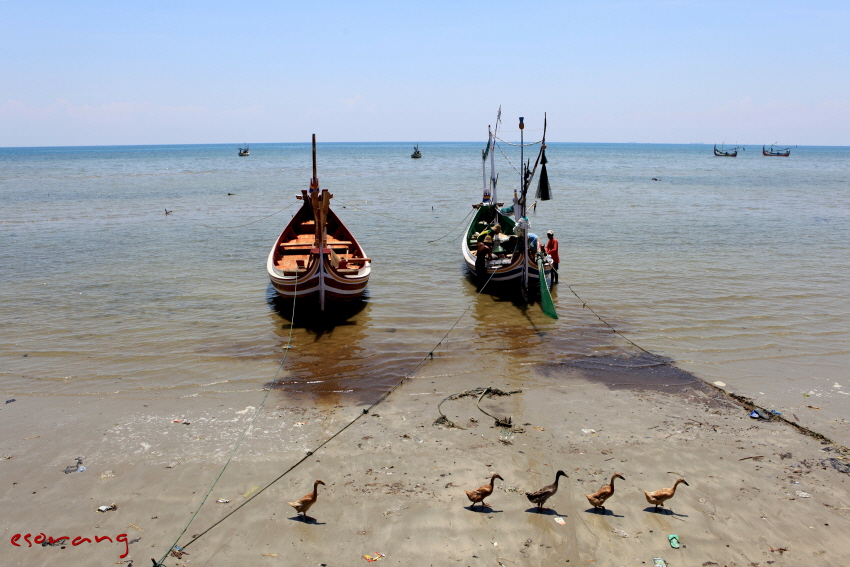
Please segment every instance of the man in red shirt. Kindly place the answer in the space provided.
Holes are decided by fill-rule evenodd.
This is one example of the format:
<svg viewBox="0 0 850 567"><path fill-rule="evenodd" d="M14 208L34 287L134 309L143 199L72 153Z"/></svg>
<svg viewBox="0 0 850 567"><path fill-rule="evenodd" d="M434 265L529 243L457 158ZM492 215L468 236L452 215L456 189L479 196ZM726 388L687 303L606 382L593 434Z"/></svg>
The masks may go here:
<svg viewBox="0 0 850 567"><path fill-rule="evenodd" d="M547 233L548 241L545 246L545 252L551 257L553 269L551 275L551 283L554 284L558 283L558 270L560 261L558 247L558 241L554 238L553 231L549 230Z"/></svg>

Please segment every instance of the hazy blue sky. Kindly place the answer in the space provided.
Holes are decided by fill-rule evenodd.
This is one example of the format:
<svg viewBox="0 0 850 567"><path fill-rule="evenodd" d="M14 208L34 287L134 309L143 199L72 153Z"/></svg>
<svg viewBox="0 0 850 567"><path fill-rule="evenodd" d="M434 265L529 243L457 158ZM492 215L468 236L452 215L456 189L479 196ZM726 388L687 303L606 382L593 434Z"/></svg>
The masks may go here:
<svg viewBox="0 0 850 567"><path fill-rule="evenodd" d="M587 1L583 2L489 1L326 1L268 2L259 0L139 2L59 2L0 0L0 146L274 142L307 141L314 131L321 141L446 141L483 139L501 104L507 130L515 130L516 116L525 115L531 129L541 127L543 111L548 111L551 141L790 144L850 145L850 1Z"/></svg>

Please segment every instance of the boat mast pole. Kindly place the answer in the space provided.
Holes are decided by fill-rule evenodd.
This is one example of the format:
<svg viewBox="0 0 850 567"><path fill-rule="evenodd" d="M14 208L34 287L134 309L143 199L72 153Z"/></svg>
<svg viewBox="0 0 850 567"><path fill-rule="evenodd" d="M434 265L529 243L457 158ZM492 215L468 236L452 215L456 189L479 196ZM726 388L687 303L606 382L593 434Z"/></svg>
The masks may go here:
<svg viewBox="0 0 850 567"><path fill-rule="evenodd" d="M496 131L493 132L493 136L490 142L490 177L491 199L493 203L497 206L497 182L496 182L494 154L495 148L495 140L496 132L498 129L498 120L496 126Z"/></svg>
<svg viewBox="0 0 850 567"><path fill-rule="evenodd" d="M313 176L310 183L311 200L313 205L314 217L314 221L316 225L315 240L314 246L318 253L319 294L320 304L320 310L324 312L325 302L325 296L324 277L325 273L324 266L325 226L325 216L323 203L320 196L319 181L317 175L316 150L316 137L314 133L312 136L312 156Z"/></svg>
<svg viewBox="0 0 850 567"><path fill-rule="evenodd" d="M482 180L483 184L482 203L486 200L486 197L488 193L488 188L486 172L486 159L487 155L486 151L483 152L482 167ZM488 146L487 151L489 151L491 140L491 133L488 125ZM491 198L492 201L492 195Z"/></svg>
<svg viewBox="0 0 850 567"><path fill-rule="evenodd" d="M522 290L524 296L527 296L528 284L528 223L524 219L526 215L526 194L525 173L526 169L524 159L524 117L519 117L519 127L521 135L521 166L520 170L521 182L521 188L519 201L518 205L520 210L520 219L522 234L523 253Z"/></svg>

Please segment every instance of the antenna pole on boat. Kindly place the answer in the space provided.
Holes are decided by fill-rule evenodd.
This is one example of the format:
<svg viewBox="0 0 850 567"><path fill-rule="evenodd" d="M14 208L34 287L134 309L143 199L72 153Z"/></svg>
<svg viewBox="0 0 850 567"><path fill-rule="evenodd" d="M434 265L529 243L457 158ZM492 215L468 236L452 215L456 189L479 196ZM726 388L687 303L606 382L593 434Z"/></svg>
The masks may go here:
<svg viewBox="0 0 850 567"><path fill-rule="evenodd" d="M525 179L526 167L524 159L524 117L519 117L519 126L521 137L521 142L520 146L521 150L521 169L520 173L521 177L521 187L519 203L521 228L522 232L523 255L522 262L523 266L522 279L522 292L527 301L528 291L528 228L527 223L523 220L526 215L526 183Z"/></svg>

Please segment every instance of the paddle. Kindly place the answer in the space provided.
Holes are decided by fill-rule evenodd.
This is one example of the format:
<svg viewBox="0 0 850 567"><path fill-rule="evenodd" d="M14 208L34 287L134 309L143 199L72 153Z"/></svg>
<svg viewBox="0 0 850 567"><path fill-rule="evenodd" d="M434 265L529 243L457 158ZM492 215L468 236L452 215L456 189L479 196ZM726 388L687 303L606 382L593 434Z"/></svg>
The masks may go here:
<svg viewBox="0 0 850 567"><path fill-rule="evenodd" d="M544 314L554 319L558 319L558 315L555 308L549 289L546 282L542 255L538 255L538 269L541 292L541 305Z"/></svg>

